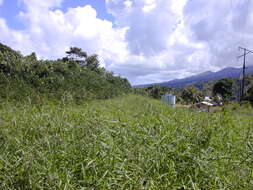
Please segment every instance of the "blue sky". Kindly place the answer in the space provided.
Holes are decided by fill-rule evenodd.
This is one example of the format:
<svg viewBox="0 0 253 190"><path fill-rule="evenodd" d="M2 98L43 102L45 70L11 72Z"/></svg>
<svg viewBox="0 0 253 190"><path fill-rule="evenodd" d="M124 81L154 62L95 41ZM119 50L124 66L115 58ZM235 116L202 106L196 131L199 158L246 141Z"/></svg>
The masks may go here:
<svg viewBox="0 0 253 190"><path fill-rule="evenodd" d="M21 29L23 28L23 24L19 21L17 14L18 15L20 10L20 6L18 5L18 1L16 0L7 0L9 1L4 1L3 4L0 9L0 17L4 18L7 22L10 27L17 29Z"/></svg>
<svg viewBox="0 0 253 190"><path fill-rule="evenodd" d="M90 5L94 8L96 9L98 18L104 19L112 21L114 20L113 16L107 12L105 2L105 0L64 0L62 4L63 10L65 11L69 8L71 7L74 8L78 6L81 6Z"/></svg>
<svg viewBox="0 0 253 190"><path fill-rule="evenodd" d="M4 0L0 10L0 17L4 18L7 22L9 26L15 29L24 29L24 25L20 20L18 17L20 11L24 10L26 8L25 7L21 1L17 0ZM78 6L81 6L90 5L97 10L98 18L104 19L112 21L114 20L113 16L106 11L105 0L64 0L59 8L65 12L70 8L74 8Z"/></svg>
<svg viewBox="0 0 253 190"><path fill-rule="evenodd" d="M237 46L243 46L253 50L253 0L214 0L210 1L198 0L0 0L0 42L20 51L25 55L35 52L42 59L55 59L65 56L65 52L71 46L78 46L90 54L95 53L99 55L101 65L107 69L129 79L132 84L155 83L185 77L207 71L216 71L225 67L241 67L241 62L236 61L235 57L240 54Z"/></svg>

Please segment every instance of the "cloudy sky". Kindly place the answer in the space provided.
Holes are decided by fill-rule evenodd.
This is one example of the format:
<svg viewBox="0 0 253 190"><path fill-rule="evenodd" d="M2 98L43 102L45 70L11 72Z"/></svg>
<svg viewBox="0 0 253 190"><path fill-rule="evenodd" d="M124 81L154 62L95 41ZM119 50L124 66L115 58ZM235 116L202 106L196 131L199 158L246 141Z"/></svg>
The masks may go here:
<svg viewBox="0 0 253 190"><path fill-rule="evenodd" d="M188 76L211 70L216 71L225 67L241 67L241 61L237 61L235 57L239 55L238 46L243 46L253 50L253 0L247 0L121 0L0 0L0 42L8 45L26 55L36 51L40 58L51 59L62 57L70 46L77 46L90 53L97 53L100 57L101 63L107 69L128 78L132 84L141 84L165 81ZM253 59L253 55L248 57L248 65Z"/></svg>

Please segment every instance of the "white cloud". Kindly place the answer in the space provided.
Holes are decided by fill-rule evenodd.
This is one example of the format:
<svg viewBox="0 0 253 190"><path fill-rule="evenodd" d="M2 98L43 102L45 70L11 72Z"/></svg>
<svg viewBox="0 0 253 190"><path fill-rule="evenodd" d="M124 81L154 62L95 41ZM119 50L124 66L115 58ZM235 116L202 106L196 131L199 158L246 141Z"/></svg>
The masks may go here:
<svg viewBox="0 0 253 190"><path fill-rule="evenodd" d="M46 0L42 1L22 0L26 8L19 16L26 26L26 30L20 31L10 29L4 20L0 18L0 41L26 53L37 52L41 57L50 58L56 58L64 56L64 52L71 46L78 46L91 53L97 53L101 58L102 62L106 68L127 77L134 84L164 81L179 78L209 70L217 70L224 67L242 65L235 60L235 56L238 55L237 46L241 45L253 49L253 11L253 2L249 0L227 0L223 1L217 0L208 1L198 0L110 0L106 0L107 9L115 18L115 23L98 18L96 10L89 6L72 8L64 12L60 10L62 0Z"/></svg>
<svg viewBox="0 0 253 190"><path fill-rule="evenodd" d="M27 9L30 9L30 11L36 9L36 10L41 9L53 8L58 7L60 6L63 0L40 0L42 1L34 0L20 0L26 5Z"/></svg>
<svg viewBox="0 0 253 190"><path fill-rule="evenodd" d="M0 1L0 6L4 4L2 3L5 1L1 0Z"/></svg>
<svg viewBox="0 0 253 190"><path fill-rule="evenodd" d="M134 83L156 82L183 77L190 73L198 73L202 69L207 67L202 66L202 60L209 60L209 55L204 50L205 44L199 42L195 42L188 38L189 29L185 27L184 20L183 10L186 0L181 0L179 4L177 0L139 0L123 1L107 0L107 5L110 12L115 16L117 25L123 27L128 27L126 34L126 40L128 45L129 55L128 60L122 64L113 64L110 68L127 76ZM131 5L132 6L126 5L126 2Z"/></svg>
<svg viewBox="0 0 253 190"><path fill-rule="evenodd" d="M5 35L0 35L0 40L15 48L22 50L23 53L27 54L33 51L37 52L42 58L56 58L64 56L66 50L71 46L77 46L82 48L89 53L98 53L105 64L105 59L113 59L122 60L126 53L126 46L124 40L126 28L113 28L113 24L111 22L97 18L96 10L89 6L70 8L66 13L58 9L53 10L50 8L60 6L60 1L43 1L43 3L35 4L34 1L28 0L24 0L27 10L19 14L19 16L26 26L25 31L16 31L9 29L2 18L3 27L0 28L1 32L3 31Z"/></svg>
<svg viewBox="0 0 253 190"><path fill-rule="evenodd" d="M29 35L28 36L25 32L12 30L8 28L8 27L5 20L1 18L0 19L0 33L1 31L0 40L1 42L5 42L8 44L9 44L17 50L21 50L25 52L30 52L33 47L30 42ZM23 43L26 42L25 44Z"/></svg>
<svg viewBox="0 0 253 190"><path fill-rule="evenodd" d="M250 0L221 1L217 0L208 1L198 0L158 0L154 1L136 0L131 0L132 5L130 10L124 7L123 1L107 0L107 4L110 11L116 18L116 22L121 26L128 26L129 28L126 34L126 38L131 54L145 57L145 64L136 61L135 69L135 75L131 77L135 83L150 82L155 82L183 77L192 74L196 74L205 71L210 70L214 71L229 66L242 66L238 63L235 58L238 54L237 47L240 45L253 49L253 2ZM117 65L117 70L120 72L126 68L121 68Z"/></svg>
<svg viewBox="0 0 253 190"><path fill-rule="evenodd" d="M137 55L144 55L146 56L155 55L166 49L168 44L169 37L173 31L174 28L179 21L176 19L171 7L171 0L134 0L120 1L108 0L107 5L110 11L115 17L118 25L122 27L130 27L126 34L126 39L128 43L128 47L132 54ZM126 4L132 4L130 6Z"/></svg>
<svg viewBox="0 0 253 190"><path fill-rule="evenodd" d="M235 58L238 54L237 47L241 45L249 48L253 48L253 20L250 18L253 18L253 5L252 1L248 0L222 1L217 0L213 1L204 2L200 0L193 1L188 1L184 11L186 25L190 30L192 35L190 37L192 40L206 44L207 48L209 48L209 53L211 57L209 65L211 64L221 68L227 66L237 66L241 64L237 63ZM202 8L197 10L196 10L198 6Z"/></svg>

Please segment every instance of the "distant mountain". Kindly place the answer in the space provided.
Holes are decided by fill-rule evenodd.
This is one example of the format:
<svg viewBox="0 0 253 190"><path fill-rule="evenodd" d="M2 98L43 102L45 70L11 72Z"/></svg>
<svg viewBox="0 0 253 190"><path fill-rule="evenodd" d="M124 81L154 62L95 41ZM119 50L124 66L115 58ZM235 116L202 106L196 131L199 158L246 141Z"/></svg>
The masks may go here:
<svg viewBox="0 0 253 190"><path fill-rule="evenodd" d="M159 83L152 84L140 85L135 86L133 87L139 88L143 88L148 87L154 85L164 86L175 87L179 87L193 84L194 83L201 82L205 82L213 80L215 80L223 78L239 78L242 73L242 68L238 68L228 67L229 68L225 68L217 72L213 72L209 71L196 75L189 77L181 79L176 79L171 81ZM246 67L246 74L253 74L253 65Z"/></svg>

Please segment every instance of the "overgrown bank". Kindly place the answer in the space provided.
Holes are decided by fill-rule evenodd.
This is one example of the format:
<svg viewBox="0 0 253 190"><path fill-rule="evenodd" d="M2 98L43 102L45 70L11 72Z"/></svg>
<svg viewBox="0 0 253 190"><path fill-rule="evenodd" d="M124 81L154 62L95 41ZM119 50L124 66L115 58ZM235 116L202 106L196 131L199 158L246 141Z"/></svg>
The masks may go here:
<svg viewBox="0 0 253 190"><path fill-rule="evenodd" d="M102 100L81 105L71 104L54 104L47 102L40 106L27 103L16 104L12 103L1 103L0 111L0 189L118 189L185 189L214 189L251 190L253 186L252 176L253 168L253 159L252 155L253 147L253 110L249 107L242 108L232 107L221 112L210 114L192 112L188 110L178 108L174 109L158 101L138 96L129 96L110 100Z"/></svg>
<svg viewBox="0 0 253 190"><path fill-rule="evenodd" d="M8 47L0 43L0 99L9 100L19 100L17 101L28 100L36 103L41 101L43 99L53 99L65 101L71 101L80 102L84 100L97 99L105 99L114 97L131 92L131 86L127 80L118 76L116 76L112 73L99 66L99 60L97 55L87 55L87 53L78 48L70 48L70 51L67 51L67 56L57 60L38 60L35 53L28 56L24 56Z"/></svg>

